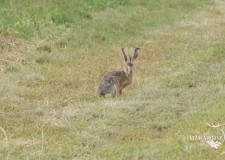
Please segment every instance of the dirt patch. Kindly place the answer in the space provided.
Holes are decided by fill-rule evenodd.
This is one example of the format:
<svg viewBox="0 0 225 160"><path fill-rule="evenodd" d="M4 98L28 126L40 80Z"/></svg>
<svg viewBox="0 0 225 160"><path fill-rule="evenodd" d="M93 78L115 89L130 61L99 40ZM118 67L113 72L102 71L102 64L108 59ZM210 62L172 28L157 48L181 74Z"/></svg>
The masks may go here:
<svg viewBox="0 0 225 160"><path fill-rule="evenodd" d="M25 54L28 50L32 50L34 48L34 44L26 40L12 37L10 36L4 36L0 35L0 61L9 62L24 63L25 55Z"/></svg>

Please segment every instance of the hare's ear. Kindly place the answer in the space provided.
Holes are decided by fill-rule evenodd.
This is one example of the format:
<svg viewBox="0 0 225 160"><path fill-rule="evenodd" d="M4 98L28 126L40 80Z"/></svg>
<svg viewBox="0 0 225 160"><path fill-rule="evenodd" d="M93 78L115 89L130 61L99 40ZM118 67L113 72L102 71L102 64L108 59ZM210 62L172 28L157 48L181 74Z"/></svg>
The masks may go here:
<svg viewBox="0 0 225 160"><path fill-rule="evenodd" d="M124 56L124 60L126 63L128 59L127 58L124 48L120 49L122 50L123 58Z"/></svg>
<svg viewBox="0 0 225 160"><path fill-rule="evenodd" d="M134 52L132 57L132 61L135 60L138 56L140 52L140 48L136 48Z"/></svg>

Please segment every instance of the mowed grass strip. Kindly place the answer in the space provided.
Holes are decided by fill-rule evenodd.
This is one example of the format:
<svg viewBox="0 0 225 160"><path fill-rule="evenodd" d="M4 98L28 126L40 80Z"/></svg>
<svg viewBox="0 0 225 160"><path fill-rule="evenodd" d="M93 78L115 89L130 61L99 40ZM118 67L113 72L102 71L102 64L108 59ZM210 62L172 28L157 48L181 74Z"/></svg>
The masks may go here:
<svg viewBox="0 0 225 160"><path fill-rule="evenodd" d="M1 98L0 102L1 110L0 122L1 132L1 158L16 159L123 159L221 159L223 151L225 151L224 145L217 150L209 147L204 141L192 141L184 140L182 136L219 133L221 132L208 127L206 123L223 122L224 88L224 79L223 75L225 63L224 59L224 3L220 1L153 1L121 1L109 3L100 0L81 3L69 1L65 3L58 1L50 2L34 1L25 1L17 6L4 1L5 7L1 10L6 15L2 14L0 63L1 75ZM121 97L101 99L96 95L96 89L102 75L106 72L115 69L122 69L123 65L120 48L125 46L130 52L135 47L141 47L141 54L135 65L135 73L133 85L126 89ZM22 13L13 19L9 12ZM68 6L73 12L64 11ZM31 15L37 18L31 21ZM12 27L6 26L11 23Z"/></svg>

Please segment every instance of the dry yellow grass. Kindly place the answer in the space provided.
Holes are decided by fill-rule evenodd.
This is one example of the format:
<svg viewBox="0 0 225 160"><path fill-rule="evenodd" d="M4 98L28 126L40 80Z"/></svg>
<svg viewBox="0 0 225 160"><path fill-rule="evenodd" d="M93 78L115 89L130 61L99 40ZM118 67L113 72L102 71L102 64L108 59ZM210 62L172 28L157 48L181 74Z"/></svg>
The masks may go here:
<svg viewBox="0 0 225 160"><path fill-rule="evenodd" d="M39 1L26 3L34 8L31 12L27 6L17 5L25 10L17 15L24 21L6 31L2 30L9 25L7 21L2 20L0 43L0 159L7 159L222 159L225 148L225 143L218 149L211 148L205 141L191 141L183 139L182 136L220 134L220 128L214 130L205 123L224 123L224 102L225 32L224 28L225 24L225 3L221 0L212 1L194 0L186 2L181 0L173 1L130 1L106 3L102 0L80 3L79 13L71 9L71 14L65 12L64 4L56 0L57 9L52 3ZM136 47L141 47L141 54L135 65L134 83L126 89L121 97L100 99L95 92L102 75L108 71L124 69L123 63L120 51L121 46L131 50ZM5 2L5 10L0 11L9 20L10 24L14 24L14 20L7 13L15 14L18 7L14 6L14 10L7 10L9 4ZM40 11L41 7L47 7L49 17L44 17ZM66 7L76 7L78 2L67 0ZM32 12L35 12L34 20L30 21Z"/></svg>

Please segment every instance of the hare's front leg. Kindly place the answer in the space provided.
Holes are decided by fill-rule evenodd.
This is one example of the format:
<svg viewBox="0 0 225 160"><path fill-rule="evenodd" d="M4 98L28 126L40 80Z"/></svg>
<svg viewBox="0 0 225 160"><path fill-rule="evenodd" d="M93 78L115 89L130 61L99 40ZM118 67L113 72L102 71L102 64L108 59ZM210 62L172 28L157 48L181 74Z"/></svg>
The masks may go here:
<svg viewBox="0 0 225 160"><path fill-rule="evenodd" d="M122 90L123 89L119 90L119 95L123 94L122 93Z"/></svg>
<svg viewBox="0 0 225 160"><path fill-rule="evenodd" d="M117 96L122 94L122 91L123 87L119 86L117 89Z"/></svg>

